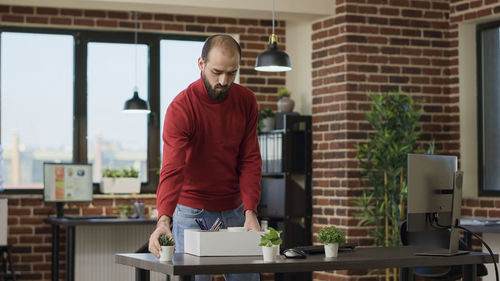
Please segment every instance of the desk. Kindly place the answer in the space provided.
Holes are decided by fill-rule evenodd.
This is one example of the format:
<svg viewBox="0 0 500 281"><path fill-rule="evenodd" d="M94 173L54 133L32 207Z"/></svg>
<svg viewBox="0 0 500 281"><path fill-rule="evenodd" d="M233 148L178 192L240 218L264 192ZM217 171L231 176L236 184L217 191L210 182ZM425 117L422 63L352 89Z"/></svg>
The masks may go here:
<svg viewBox="0 0 500 281"><path fill-rule="evenodd" d="M471 231L475 233L500 233L500 220L496 219L462 218L460 222L460 225ZM472 235L464 230L464 242L470 247L472 247Z"/></svg>
<svg viewBox="0 0 500 281"><path fill-rule="evenodd" d="M464 265L464 281L476 280L476 264L487 263L493 263L492 259L488 254L475 252L469 254L449 257L425 256L416 256L412 253L430 250L422 247L402 246L385 248L381 247L359 248L352 252L341 252L337 258L326 258L322 255L311 255L306 259L287 259L282 256L277 262L265 263L261 256L225 257L200 257L180 253L174 254L173 262L160 262L151 254L115 254L115 263L134 267L138 269L160 272L171 276L180 275L183 281L194 281L194 274L213 274L236 273L263 272L273 273L280 272L301 272L324 271L358 269L393 268L408 268L422 266L437 266ZM498 262L498 254L494 257Z"/></svg>
<svg viewBox="0 0 500 281"><path fill-rule="evenodd" d="M60 227L67 227L67 243L66 245L67 261L66 265L67 269L67 281L74 281L75 261L75 226L88 226L90 225L94 226L98 225L102 226L111 225L127 225L156 224L156 220L148 219L103 219L78 219L56 218L54 217L45 219L44 222L52 225L52 277L51 281L57 281L59 272L59 243Z"/></svg>

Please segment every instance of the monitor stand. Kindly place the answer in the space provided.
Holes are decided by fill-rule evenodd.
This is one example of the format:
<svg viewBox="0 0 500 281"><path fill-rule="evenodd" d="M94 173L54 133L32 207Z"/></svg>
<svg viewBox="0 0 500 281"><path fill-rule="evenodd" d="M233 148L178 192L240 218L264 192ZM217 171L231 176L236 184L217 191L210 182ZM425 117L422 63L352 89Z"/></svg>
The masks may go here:
<svg viewBox="0 0 500 281"><path fill-rule="evenodd" d="M56 202L56 210L57 218L63 218L63 207L64 203L60 202Z"/></svg>
<svg viewBox="0 0 500 281"><path fill-rule="evenodd" d="M451 221L451 225L449 247L448 249L435 249L428 251L424 252L414 253L415 255L422 256L453 256L467 254L470 252L459 250L459 230L456 226L460 224L460 223L462 196L463 171L456 171L455 174L453 184L453 195L452 204Z"/></svg>

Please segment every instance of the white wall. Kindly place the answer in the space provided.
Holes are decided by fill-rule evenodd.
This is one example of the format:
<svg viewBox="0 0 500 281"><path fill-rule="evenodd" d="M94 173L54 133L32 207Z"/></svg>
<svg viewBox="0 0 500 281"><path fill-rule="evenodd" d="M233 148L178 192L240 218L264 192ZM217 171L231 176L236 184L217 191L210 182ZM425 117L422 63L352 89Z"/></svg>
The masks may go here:
<svg viewBox="0 0 500 281"><path fill-rule="evenodd" d="M292 68L292 70L286 73L286 86L292 93L291 97L295 102L295 106L294 111L304 115L310 115L312 111L312 61L311 57L312 49L311 37L312 33L312 21L287 21L286 26L286 52L290 57Z"/></svg>

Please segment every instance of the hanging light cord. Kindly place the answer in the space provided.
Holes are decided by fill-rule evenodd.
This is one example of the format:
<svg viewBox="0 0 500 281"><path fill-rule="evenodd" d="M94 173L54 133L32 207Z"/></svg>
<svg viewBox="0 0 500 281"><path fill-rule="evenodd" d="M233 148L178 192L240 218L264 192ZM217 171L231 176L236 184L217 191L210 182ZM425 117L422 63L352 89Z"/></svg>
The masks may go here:
<svg viewBox="0 0 500 281"><path fill-rule="evenodd" d="M138 20L138 11L134 12L135 22L134 41L134 91L138 91L137 80L137 40Z"/></svg>
<svg viewBox="0 0 500 281"><path fill-rule="evenodd" d="M275 0L273 0L272 17L272 34L275 34Z"/></svg>

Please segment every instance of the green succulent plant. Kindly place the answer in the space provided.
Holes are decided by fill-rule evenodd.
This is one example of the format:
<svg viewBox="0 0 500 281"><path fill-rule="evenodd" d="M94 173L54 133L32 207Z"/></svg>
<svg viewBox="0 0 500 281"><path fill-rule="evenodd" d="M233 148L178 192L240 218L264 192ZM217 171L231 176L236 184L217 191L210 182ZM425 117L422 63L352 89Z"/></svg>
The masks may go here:
<svg viewBox="0 0 500 281"><path fill-rule="evenodd" d="M169 236L167 235L161 235L159 239L160 246L174 246L175 244L174 240Z"/></svg>
<svg viewBox="0 0 500 281"><path fill-rule="evenodd" d="M290 91L286 88L282 87L284 88L280 88L277 93L279 99L283 98L284 97L290 97L291 95L291 91Z"/></svg>

